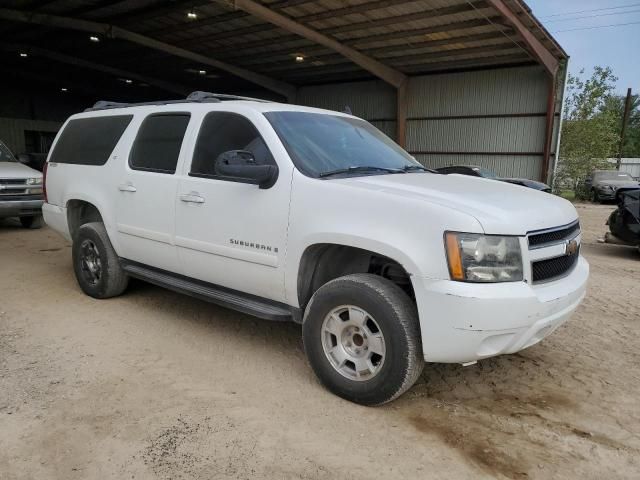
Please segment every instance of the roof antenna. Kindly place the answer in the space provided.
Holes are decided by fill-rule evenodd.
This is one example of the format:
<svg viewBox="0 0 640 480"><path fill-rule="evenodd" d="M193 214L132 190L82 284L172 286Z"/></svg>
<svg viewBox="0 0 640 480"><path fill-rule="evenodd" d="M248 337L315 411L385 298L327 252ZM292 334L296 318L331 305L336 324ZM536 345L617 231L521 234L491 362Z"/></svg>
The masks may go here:
<svg viewBox="0 0 640 480"><path fill-rule="evenodd" d="M352 115L352 112L349 106L347 104L344 108L343 112L341 112L349 115Z"/></svg>

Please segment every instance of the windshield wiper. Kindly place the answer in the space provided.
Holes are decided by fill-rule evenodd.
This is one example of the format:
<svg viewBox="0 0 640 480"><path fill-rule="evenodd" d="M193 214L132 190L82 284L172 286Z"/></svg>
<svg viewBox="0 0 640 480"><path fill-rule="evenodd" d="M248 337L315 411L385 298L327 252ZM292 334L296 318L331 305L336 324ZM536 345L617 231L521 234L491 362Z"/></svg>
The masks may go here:
<svg viewBox="0 0 640 480"><path fill-rule="evenodd" d="M346 168L329 171L320 173L318 177L324 177L355 172L380 171L390 173L406 173L404 169L388 168L384 167L370 166L351 166Z"/></svg>
<svg viewBox="0 0 640 480"><path fill-rule="evenodd" d="M407 172L417 170L429 172L431 172L431 170L430 170L425 167L421 165L407 165L403 167L403 171Z"/></svg>

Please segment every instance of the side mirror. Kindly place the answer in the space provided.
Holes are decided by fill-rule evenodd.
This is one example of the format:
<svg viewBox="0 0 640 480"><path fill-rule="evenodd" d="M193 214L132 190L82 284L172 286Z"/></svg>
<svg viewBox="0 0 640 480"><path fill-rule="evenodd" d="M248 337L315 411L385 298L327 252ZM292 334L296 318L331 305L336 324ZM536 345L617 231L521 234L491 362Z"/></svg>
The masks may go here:
<svg viewBox="0 0 640 480"><path fill-rule="evenodd" d="M17 155L17 158L18 162L23 164L28 165L32 163L33 159L31 155L27 153L21 153Z"/></svg>
<svg viewBox="0 0 640 480"><path fill-rule="evenodd" d="M244 182L258 185L262 190L270 187L276 182L278 170L276 166L270 165L259 165L251 152L242 150L232 150L220 154L215 163L215 172L219 175L233 178Z"/></svg>

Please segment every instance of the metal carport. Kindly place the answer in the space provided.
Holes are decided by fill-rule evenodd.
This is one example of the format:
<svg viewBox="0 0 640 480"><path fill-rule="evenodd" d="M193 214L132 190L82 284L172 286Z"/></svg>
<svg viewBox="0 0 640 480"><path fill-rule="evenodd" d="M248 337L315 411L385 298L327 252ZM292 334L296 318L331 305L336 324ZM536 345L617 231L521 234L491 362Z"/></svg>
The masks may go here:
<svg viewBox="0 0 640 480"><path fill-rule="evenodd" d="M342 110L347 104L355 114L373 122L428 166L470 163L488 166L503 175L547 179L553 170L567 55L521 0L220 0L216 1L106 0L8 0L0 10L0 56L15 80L48 84L54 96L64 87L94 98L135 99L180 96L191 90L232 92Z"/></svg>

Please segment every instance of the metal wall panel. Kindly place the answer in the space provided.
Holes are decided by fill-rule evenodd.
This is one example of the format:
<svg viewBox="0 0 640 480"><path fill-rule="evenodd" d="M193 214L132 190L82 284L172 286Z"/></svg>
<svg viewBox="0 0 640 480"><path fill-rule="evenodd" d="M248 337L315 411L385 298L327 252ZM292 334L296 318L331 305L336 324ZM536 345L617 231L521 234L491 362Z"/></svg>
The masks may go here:
<svg viewBox="0 0 640 480"><path fill-rule="evenodd" d="M407 131L407 151L464 152L542 152L544 147L545 117L524 117L517 118L455 119L431 120L417 120L408 122Z"/></svg>
<svg viewBox="0 0 640 480"><path fill-rule="evenodd" d="M16 154L25 152L25 130L29 130L47 132L57 132L61 126L63 122L54 122L24 119L4 118L0 117L0 139Z"/></svg>
<svg viewBox="0 0 640 480"><path fill-rule="evenodd" d="M546 111L548 87L544 70L540 67L531 67L509 68L434 75L418 77L412 77L409 83L409 96L408 117L450 116L500 114L520 114Z"/></svg>
<svg viewBox="0 0 640 480"><path fill-rule="evenodd" d="M396 104L395 89L381 81L367 81L363 82L356 82L303 87L298 90L297 97L297 104L344 112L345 106L349 107L354 115L369 120L381 119L388 120L394 120L396 116Z"/></svg>
<svg viewBox="0 0 640 480"><path fill-rule="evenodd" d="M539 156L515 156L511 155L497 156L475 155L424 155L416 154L415 157L420 163L430 168L437 168L455 165L473 165L487 168L495 172L498 176L505 177L514 177L536 179L540 177L542 168L542 163Z"/></svg>

